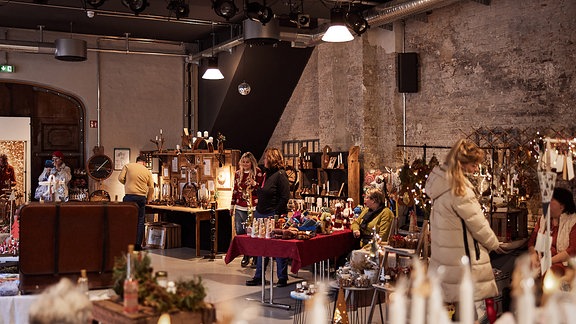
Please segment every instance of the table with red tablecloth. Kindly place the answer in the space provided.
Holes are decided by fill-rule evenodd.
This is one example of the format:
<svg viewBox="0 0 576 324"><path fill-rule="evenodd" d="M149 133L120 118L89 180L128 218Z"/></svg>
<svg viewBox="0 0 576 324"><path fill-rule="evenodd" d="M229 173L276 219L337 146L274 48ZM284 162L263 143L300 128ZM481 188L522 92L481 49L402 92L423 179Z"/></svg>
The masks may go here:
<svg viewBox="0 0 576 324"><path fill-rule="evenodd" d="M353 248L353 236L351 230L340 230L328 235L317 234L315 237L307 240L298 240L294 239L290 240L257 238L253 238L247 235L239 235L235 236L227 252L225 259L226 264L230 263L234 258L241 255L288 258L292 259L291 268L291 273L297 273L301 267L313 264L324 260L341 256L350 252Z"/></svg>

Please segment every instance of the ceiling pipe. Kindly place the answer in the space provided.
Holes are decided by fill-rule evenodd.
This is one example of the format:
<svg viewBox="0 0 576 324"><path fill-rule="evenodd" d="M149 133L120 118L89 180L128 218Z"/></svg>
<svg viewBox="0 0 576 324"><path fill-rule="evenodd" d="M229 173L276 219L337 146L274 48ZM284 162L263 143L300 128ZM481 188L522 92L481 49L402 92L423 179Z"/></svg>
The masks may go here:
<svg viewBox="0 0 576 324"><path fill-rule="evenodd" d="M463 0L412 0L399 3L391 2L381 5L375 7L366 11L365 18L371 27L376 27L435 9L440 8ZM172 53L156 52L125 51L121 50L93 48L87 48L90 51L125 54L158 55L185 57L188 63L198 64L203 57L208 57L216 53L228 51L244 43L242 35L221 43L213 47L193 55ZM281 30L279 40L292 42L293 46L298 47L310 47L322 43L321 38L330 23L326 23L319 26L316 34L308 34ZM4 40L0 40L0 50L26 52L44 54L54 54L55 48L53 44L43 43L10 41ZM22 3L19 1L12 1L9 3Z"/></svg>
<svg viewBox="0 0 576 324"><path fill-rule="evenodd" d="M133 13L113 11L80 7L69 6L44 3L28 2L17 0L6 0L0 1L0 5L20 5L55 9L85 12L89 11L93 12L97 16L101 16L132 19L156 21L171 23L187 24L194 25L211 26L214 24L217 26L227 26L234 25L233 23L225 22L215 22L207 20L184 18L174 20L172 17L155 15L145 14L141 13L137 15Z"/></svg>
<svg viewBox="0 0 576 324"><path fill-rule="evenodd" d="M365 12L365 19L372 28L377 27L415 15L420 14L435 9L441 8L463 0L411 0L400 3L393 1L372 8ZM307 34L285 30L281 30L279 40L286 41L292 42L293 47L312 47L324 42L321 39L329 25L329 21L319 26L316 34ZM189 61L198 64L201 57L207 57L214 53L228 51L237 46L243 43L243 36L216 45L213 50L210 48L192 56Z"/></svg>

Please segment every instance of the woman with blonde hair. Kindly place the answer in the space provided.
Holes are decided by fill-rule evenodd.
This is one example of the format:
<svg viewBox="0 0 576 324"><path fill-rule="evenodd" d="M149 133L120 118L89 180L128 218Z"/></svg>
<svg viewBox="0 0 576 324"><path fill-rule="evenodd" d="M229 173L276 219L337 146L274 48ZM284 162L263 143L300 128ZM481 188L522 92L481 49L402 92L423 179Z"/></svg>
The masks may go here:
<svg viewBox="0 0 576 324"><path fill-rule="evenodd" d="M430 216L431 236L431 254L429 270L437 273L438 268L443 267L444 271L441 282L445 302L452 303L459 302L459 288L461 280L463 266L461 260L463 256L468 256L474 283L474 300L478 301L499 295L490 261L489 252L505 253L486 218L476 197L473 186L466 176L477 172L484 157L484 152L474 143L463 138L454 144L449 153L444 164L434 168L430 174L426 183L426 194L434 201Z"/></svg>
<svg viewBox="0 0 576 324"><path fill-rule="evenodd" d="M246 224L249 212L253 212L258 202L257 195L257 190L261 185L263 178L263 174L260 168L258 167L257 162L253 154L249 152L245 152L241 157L239 161L239 167L235 174L231 205L231 215L234 215L235 231L237 235L246 234ZM241 262L241 267L246 267L250 260L250 256L244 256ZM254 267L257 263L253 262Z"/></svg>
<svg viewBox="0 0 576 324"><path fill-rule="evenodd" d="M276 148L267 148L264 153L264 162L265 172L263 181L257 192L258 197L258 201L254 215L255 218L263 218L272 217L277 218L281 215L285 215L288 211L287 204L290 197L290 185L284 167L284 159L280 151ZM283 258L276 258L277 266L277 274L278 278L277 287L282 287L287 286L287 281L288 277L287 270L287 259ZM262 257L258 257L256 271L254 277L246 282L246 286L255 286L260 285L262 281L263 271L267 265L263 266Z"/></svg>

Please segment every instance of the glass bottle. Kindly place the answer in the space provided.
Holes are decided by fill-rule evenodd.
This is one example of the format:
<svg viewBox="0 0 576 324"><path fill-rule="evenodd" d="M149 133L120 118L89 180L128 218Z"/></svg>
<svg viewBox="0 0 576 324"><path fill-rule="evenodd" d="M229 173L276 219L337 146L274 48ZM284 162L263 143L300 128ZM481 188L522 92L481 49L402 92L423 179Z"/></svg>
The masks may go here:
<svg viewBox="0 0 576 324"><path fill-rule="evenodd" d="M128 252L126 258L126 277L123 288L124 288L123 296L124 302L124 312L129 313L136 313L138 310L138 281L135 279L133 271L133 257L134 245L128 245Z"/></svg>
<svg viewBox="0 0 576 324"><path fill-rule="evenodd" d="M86 269L81 269L81 274L77 281L77 288L83 293L88 294L89 288L87 274Z"/></svg>

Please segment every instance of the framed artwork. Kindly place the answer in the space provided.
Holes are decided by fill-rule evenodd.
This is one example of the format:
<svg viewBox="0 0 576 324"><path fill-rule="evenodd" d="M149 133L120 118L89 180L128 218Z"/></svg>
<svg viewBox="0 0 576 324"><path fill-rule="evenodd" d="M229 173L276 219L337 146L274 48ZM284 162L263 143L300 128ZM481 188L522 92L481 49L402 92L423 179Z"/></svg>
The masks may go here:
<svg viewBox="0 0 576 324"><path fill-rule="evenodd" d="M153 226L146 226L146 235L145 246L149 248L156 248L163 249L165 245L166 229L165 227L151 225Z"/></svg>
<svg viewBox="0 0 576 324"><path fill-rule="evenodd" d="M230 166L223 166L222 168L218 168L217 170L216 187L219 189L229 189L232 187L232 183L231 174L232 174Z"/></svg>
<svg viewBox="0 0 576 324"><path fill-rule="evenodd" d="M115 148L114 151L114 170L122 170L123 166L129 163L130 161L130 149L128 148Z"/></svg>

